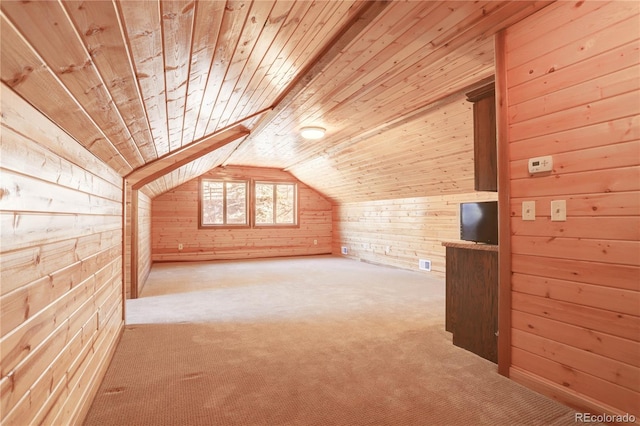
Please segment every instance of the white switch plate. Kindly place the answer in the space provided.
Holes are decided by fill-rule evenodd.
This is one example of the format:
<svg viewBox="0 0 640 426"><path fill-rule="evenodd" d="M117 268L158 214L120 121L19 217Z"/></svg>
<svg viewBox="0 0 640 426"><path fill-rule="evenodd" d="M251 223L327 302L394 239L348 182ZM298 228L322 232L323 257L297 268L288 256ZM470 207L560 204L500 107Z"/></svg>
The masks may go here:
<svg viewBox="0 0 640 426"><path fill-rule="evenodd" d="M535 201L526 201L522 202L522 220L525 221L535 221Z"/></svg>
<svg viewBox="0 0 640 426"><path fill-rule="evenodd" d="M551 203L551 221L566 221L566 200L552 200Z"/></svg>
<svg viewBox="0 0 640 426"><path fill-rule="evenodd" d="M552 171L553 165L553 160L551 156L543 156L529 159L528 164L528 170L530 174L532 174Z"/></svg>

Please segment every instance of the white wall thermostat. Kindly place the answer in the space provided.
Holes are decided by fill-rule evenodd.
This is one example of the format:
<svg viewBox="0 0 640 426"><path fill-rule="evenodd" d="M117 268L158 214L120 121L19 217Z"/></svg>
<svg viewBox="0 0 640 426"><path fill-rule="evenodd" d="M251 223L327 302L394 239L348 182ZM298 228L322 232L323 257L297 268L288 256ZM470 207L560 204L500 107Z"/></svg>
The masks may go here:
<svg viewBox="0 0 640 426"><path fill-rule="evenodd" d="M542 157L538 157L529 159L528 164L528 170L530 174L532 174L552 171L553 165L553 161L551 156L544 156Z"/></svg>

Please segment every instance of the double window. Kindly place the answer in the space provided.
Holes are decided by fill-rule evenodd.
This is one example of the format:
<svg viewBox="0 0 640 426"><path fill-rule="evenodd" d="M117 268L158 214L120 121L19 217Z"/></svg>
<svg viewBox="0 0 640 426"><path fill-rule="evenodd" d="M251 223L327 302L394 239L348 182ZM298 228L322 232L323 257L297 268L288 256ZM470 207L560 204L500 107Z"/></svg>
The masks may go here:
<svg viewBox="0 0 640 426"><path fill-rule="evenodd" d="M295 183L235 180L200 179L200 226L204 227L293 226L297 225L297 187Z"/></svg>

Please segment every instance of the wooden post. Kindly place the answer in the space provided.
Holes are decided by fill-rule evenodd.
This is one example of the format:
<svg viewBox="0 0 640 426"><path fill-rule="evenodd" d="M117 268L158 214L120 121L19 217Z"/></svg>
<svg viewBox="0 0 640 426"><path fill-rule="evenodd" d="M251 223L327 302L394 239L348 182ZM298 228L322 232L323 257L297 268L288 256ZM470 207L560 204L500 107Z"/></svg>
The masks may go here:
<svg viewBox="0 0 640 426"><path fill-rule="evenodd" d="M131 230L130 234L131 256L130 264L131 284L130 290L131 298L134 299L138 298L138 201L139 195L137 189L132 189L131 194Z"/></svg>
<svg viewBox="0 0 640 426"><path fill-rule="evenodd" d="M499 267L498 320L498 370L499 374L509 377L509 371L511 364L511 247L510 214L510 184L509 161L508 108L506 73L506 61L505 30L496 34L494 39L495 43L496 79L495 83L496 105L496 120L498 168L499 240L499 255L498 259Z"/></svg>

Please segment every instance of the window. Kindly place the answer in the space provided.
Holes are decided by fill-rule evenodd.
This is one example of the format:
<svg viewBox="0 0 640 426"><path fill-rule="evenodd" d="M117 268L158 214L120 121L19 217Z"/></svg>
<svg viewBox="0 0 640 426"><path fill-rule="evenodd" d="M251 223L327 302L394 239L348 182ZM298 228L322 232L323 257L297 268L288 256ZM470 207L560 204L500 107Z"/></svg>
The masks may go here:
<svg viewBox="0 0 640 426"><path fill-rule="evenodd" d="M201 191L200 226L237 226L248 225L247 216L247 191L248 185L246 181L228 181L201 179Z"/></svg>
<svg viewBox="0 0 640 426"><path fill-rule="evenodd" d="M297 225L297 188L295 184L287 183L275 183L255 182L255 223L257 226L274 225Z"/></svg>

